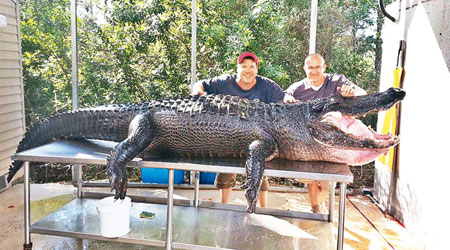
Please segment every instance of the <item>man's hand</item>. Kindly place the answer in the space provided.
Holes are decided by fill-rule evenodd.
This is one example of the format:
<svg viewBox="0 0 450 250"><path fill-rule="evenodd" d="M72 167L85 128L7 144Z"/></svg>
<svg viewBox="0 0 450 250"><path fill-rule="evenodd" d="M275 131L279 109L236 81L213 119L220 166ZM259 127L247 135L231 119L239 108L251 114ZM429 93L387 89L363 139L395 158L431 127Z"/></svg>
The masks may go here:
<svg viewBox="0 0 450 250"><path fill-rule="evenodd" d="M349 97L358 96L367 95L367 92L363 89L355 85L351 84L343 84L342 86L337 88L341 95L345 97Z"/></svg>
<svg viewBox="0 0 450 250"><path fill-rule="evenodd" d="M204 90L204 88L202 84L195 83L192 88L191 94L190 94L191 96L202 95L206 93Z"/></svg>
<svg viewBox="0 0 450 250"><path fill-rule="evenodd" d="M294 103L298 101L291 95L287 94L285 94L285 95L283 101L285 103Z"/></svg>
<svg viewBox="0 0 450 250"><path fill-rule="evenodd" d="M338 87L338 90L342 96L347 97L352 97L356 95L355 88L355 86L347 85L346 86L345 84L340 87Z"/></svg>

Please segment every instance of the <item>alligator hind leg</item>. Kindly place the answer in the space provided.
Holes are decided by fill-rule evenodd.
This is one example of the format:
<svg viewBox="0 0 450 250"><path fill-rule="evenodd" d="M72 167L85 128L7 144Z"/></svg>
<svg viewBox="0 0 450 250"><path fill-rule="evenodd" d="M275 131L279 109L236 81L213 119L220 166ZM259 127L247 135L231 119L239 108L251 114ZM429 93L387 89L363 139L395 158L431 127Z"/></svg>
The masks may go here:
<svg viewBox="0 0 450 250"><path fill-rule="evenodd" d="M155 127L153 117L153 113L144 113L146 114L139 115L134 118L130 124L128 138L118 144L112 151L107 160L107 172L110 177L111 187L116 190L115 199L124 199L127 191L127 178L125 166L140 153L145 150L152 140L155 134Z"/></svg>
<svg viewBox="0 0 450 250"><path fill-rule="evenodd" d="M248 203L247 212L254 213L256 208L256 204L258 199L258 195L262 180L264 169L264 164L266 159L269 159L273 156L277 149L276 143L272 140L256 140L249 145L249 153L245 165L247 175L245 184L241 188L245 190L245 195Z"/></svg>

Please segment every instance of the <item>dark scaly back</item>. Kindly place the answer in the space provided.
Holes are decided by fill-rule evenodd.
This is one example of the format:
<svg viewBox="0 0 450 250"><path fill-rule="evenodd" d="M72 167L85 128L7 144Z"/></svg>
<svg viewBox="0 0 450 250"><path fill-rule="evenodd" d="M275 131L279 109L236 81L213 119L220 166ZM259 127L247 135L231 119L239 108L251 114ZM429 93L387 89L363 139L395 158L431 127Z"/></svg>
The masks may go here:
<svg viewBox="0 0 450 250"><path fill-rule="evenodd" d="M171 99L152 101L149 105L155 110L175 110L181 113L186 113L192 116L195 116L199 114L222 116L238 116L242 119L246 120L251 119L259 119L272 120L272 114L283 112L285 105L280 103L274 104L268 104L255 100L250 100L236 96L224 95L212 95L207 95L187 97L182 97Z"/></svg>
<svg viewBox="0 0 450 250"><path fill-rule="evenodd" d="M132 119L139 113L144 113L152 110L155 112L162 110L173 110L193 116L209 115L226 116L239 116L240 119L261 119L272 120L272 115L281 111L283 105L279 104L267 104L257 101L251 101L247 99L234 96L224 95L204 95L202 96L183 97L138 103L105 105L99 107L82 109L56 114L46 118L36 123L26 132L24 137L18 146L17 153L42 145L56 139L67 138L100 139L114 141L121 141L127 138L129 125ZM10 181L23 164L19 161L14 161L11 165L9 170L8 181Z"/></svg>
<svg viewBox="0 0 450 250"><path fill-rule="evenodd" d="M30 129L26 132L17 149L17 153L42 145L56 139L67 138L94 139L98 139L116 141L122 141L127 137L129 124L137 112L145 112L149 106L147 101L146 103L132 104L108 105L99 107L82 109L60 113L47 117L32 125ZM10 167L7 179L9 182L22 165L22 161L13 161Z"/></svg>
<svg viewBox="0 0 450 250"><path fill-rule="evenodd" d="M155 124L160 128L148 148L154 154L173 154L191 157L245 157L249 145L252 141L262 137L266 130L270 134L271 124L275 117L282 117L281 112L285 109L285 105L281 104L267 104L257 101L251 101L245 98L240 98L235 96L217 95L210 95L206 96L193 97L189 100L180 98L177 105L171 106L168 100L166 105L162 105L164 111L156 114L157 119ZM178 109L167 110L171 107L178 107Z"/></svg>

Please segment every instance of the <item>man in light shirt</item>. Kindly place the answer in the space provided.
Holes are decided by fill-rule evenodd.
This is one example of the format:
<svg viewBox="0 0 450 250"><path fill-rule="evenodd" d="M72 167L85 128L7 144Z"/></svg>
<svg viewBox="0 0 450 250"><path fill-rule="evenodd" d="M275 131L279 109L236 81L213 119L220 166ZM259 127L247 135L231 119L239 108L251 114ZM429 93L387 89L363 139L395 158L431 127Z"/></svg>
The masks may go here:
<svg viewBox="0 0 450 250"><path fill-rule="evenodd" d="M345 76L338 74L329 74L325 73L326 67L325 61L321 54L316 53L308 56L305 60L304 68L307 78L292 84L285 92L284 103L293 103L299 101L305 101L320 98L325 98L330 96L339 94L345 97L351 97L355 96L366 95L366 91L349 81ZM324 202L328 195L327 192L329 189L329 181L299 180L307 184L312 210L315 213L326 213L326 208Z"/></svg>

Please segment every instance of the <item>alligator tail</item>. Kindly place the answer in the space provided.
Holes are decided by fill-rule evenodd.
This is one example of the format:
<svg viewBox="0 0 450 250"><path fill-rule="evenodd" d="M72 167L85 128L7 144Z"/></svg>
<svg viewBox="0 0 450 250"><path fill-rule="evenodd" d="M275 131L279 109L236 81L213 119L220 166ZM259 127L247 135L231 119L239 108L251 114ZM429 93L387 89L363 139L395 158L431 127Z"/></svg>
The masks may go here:
<svg viewBox="0 0 450 250"><path fill-rule="evenodd" d="M144 107L143 102L138 108L137 105L110 105L92 109L84 109L55 114L35 124L26 132L17 149L16 153L24 151L43 144L48 143L54 140L64 138L97 139L115 141L122 141L127 137L128 131L128 125L138 111ZM11 163L7 180L9 182L22 166L24 162L15 160Z"/></svg>

